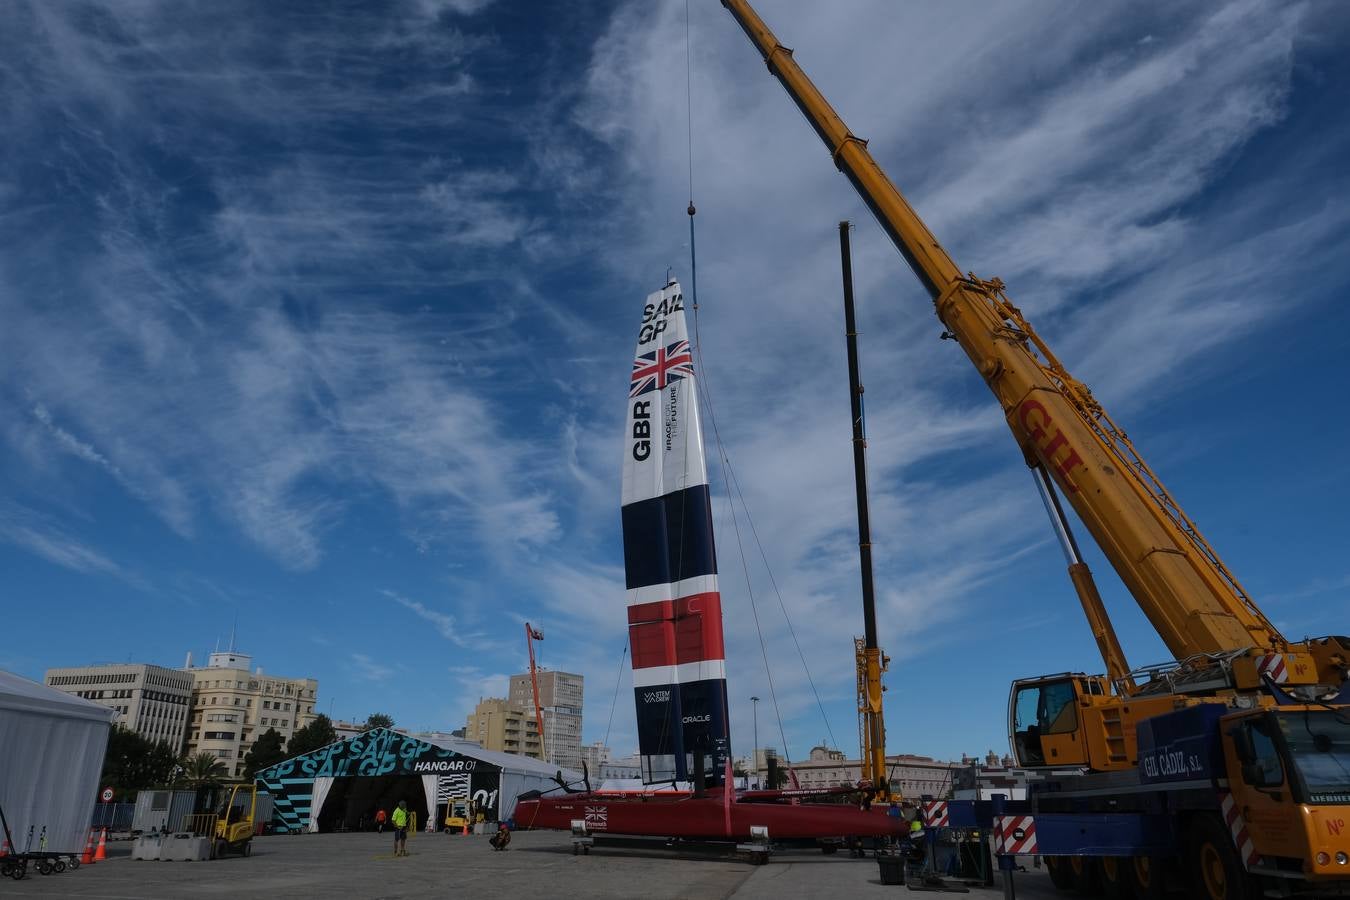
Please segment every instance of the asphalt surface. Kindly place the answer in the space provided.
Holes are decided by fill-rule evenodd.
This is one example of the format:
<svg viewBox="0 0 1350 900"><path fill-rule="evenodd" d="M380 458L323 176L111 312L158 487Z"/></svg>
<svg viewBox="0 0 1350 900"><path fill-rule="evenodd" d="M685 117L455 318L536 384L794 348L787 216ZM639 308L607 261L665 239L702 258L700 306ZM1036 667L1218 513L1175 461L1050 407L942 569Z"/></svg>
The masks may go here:
<svg viewBox="0 0 1350 900"><path fill-rule="evenodd" d="M221 897L278 900L345 897L379 900L440 898L533 898L578 897L611 898L736 898L740 900L792 900L796 898L897 896L913 894L906 886L881 885L877 862L805 850L777 852L766 866L753 866L738 858L673 852L663 848L595 847L589 855L573 856L569 834L550 832L520 832L506 852L492 852L485 836L415 835L409 839L409 858L392 857L392 836L373 833L263 837L255 839L251 856L203 862L131 861L129 843L111 844L108 861L47 877L31 872L25 880L0 882L0 897L95 898L99 900L148 900ZM1018 900L1044 900L1059 896L1041 871L1015 875ZM970 897L1001 898L1000 887L971 889Z"/></svg>

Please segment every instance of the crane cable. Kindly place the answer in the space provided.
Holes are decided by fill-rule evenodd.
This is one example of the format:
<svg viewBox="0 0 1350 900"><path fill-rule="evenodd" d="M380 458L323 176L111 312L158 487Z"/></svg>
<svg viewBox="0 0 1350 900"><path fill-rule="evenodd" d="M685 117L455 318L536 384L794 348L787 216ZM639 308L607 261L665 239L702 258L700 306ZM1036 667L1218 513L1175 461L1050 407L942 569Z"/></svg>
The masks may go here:
<svg viewBox="0 0 1350 900"><path fill-rule="evenodd" d="M612 726L615 708L617 704L617 698L622 682L623 668L623 664L628 652L628 637L626 632L625 637L625 642L619 663L618 671L616 679L612 703L604 739L602 743L603 746L608 746L609 737Z"/></svg>
<svg viewBox="0 0 1350 900"><path fill-rule="evenodd" d="M707 410L723 472L733 526L765 667L766 676L784 750L784 762L791 764L781 713L777 701L763 633L760 622L735 508L735 499L738 495L743 511L769 578L833 746L838 746L821 698L756 528L742 489L720 435L711 398L699 329L699 308L697 284L693 166L692 81L690 3L685 1L686 99L687 151L689 200L686 212L689 218L690 264L690 284L694 326L694 349L702 377L696 380L697 389Z"/></svg>

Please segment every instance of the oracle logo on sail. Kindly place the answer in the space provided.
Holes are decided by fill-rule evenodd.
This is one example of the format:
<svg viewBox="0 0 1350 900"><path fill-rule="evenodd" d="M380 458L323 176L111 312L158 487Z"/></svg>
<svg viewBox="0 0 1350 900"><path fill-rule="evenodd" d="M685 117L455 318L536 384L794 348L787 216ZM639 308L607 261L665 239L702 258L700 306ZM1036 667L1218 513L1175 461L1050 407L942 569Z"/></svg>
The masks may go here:
<svg viewBox="0 0 1350 900"><path fill-rule="evenodd" d="M705 724L711 721L710 715L706 714L701 716L684 716L682 720L682 724Z"/></svg>
<svg viewBox="0 0 1350 900"><path fill-rule="evenodd" d="M644 692L642 700L646 703L663 703L670 702L671 698L671 690L662 690L660 691L652 691Z"/></svg>
<svg viewBox="0 0 1350 900"><path fill-rule="evenodd" d="M683 310L683 294L677 294L672 297L663 299L659 304L646 304L644 308L644 316L639 336L639 344L645 344L653 340L665 331L667 325L666 316L672 313Z"/></svg>
<svg viewBox="0 0 1350 900"><path fill-rule="evenodd" d="M1018 410L1018 420L1027 433L1027 438L1036 445L1045 462L1057 470L1063 478L1066 493L1076 493L1079 489L1071 477L1071 469L1085 465L1077 450L1070 446L1064 433L1057 427L1045 406L1037 400L1029 399L1022 403ZM1062 459L1055 462L1055 455L1065 448L1069 453Z"/></svg>

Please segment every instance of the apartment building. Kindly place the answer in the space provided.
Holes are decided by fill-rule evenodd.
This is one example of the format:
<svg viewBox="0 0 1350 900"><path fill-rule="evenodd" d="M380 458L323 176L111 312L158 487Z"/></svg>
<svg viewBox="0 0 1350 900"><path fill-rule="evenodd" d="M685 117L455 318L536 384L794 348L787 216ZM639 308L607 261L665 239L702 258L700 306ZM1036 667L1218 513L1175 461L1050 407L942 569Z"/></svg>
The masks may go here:
<svg viewBox="0 0 1350 900"><path fill-rule="evenodd" d="M542 754L537 723L532 703L525 709L502 698L480 699L476 709L466 718L465 739L476 743L482 748L542 759Z"/></svg>
<svg viewBox="0 0 1350 900"><path fill-rule="evenodd" d="M103 664L81 667L48 669L44 677L45 685L87 699L114 710L120 715L116 721L149 741L167 743L175 753L180 752L184 744L193 679L182 671L149 664Z"/></svg>
<svg viewBox="0 0 1350 900"><path fill-rule="evenodd" d="M281 734L284 746L296 730L310 723L316 715L317 680L309 678L288 678L264 674L261 668L251 671L252 659L249 655L230 650L210 654L207 666L187 669L192 681L192 700L186 750L190 754L208 752L219 758L232 776L242 775L245 756L257 738L271 727Z"/></svg>
<svg viewBox="0 0 1350 900"><path fill-rule="evenodd" d="M544 741L550 763L579 772L582 760L581 745L584 692L584 675L548 670L537 671L539 699L544 725ZM519 709L534 710L533 690L529 673L510 676L508 701Z"/></svg>
<svg viewBox="0 0 1350 900"><path fill-rule="evenodd" d="M927 795L938 797L949 796L956 775L963 767L961 763L941 761L921 756L899 754L886 756L888 778L892 788L907 797L915 798ZM856 759L848 759L843 752L823 746L812 747L807 760L791 763L802 787L830 787L856 784L861 778L861 762ZM757 757L762 762L767 769L767 759ZM779 767L786 765L780 758Z"/></svg>

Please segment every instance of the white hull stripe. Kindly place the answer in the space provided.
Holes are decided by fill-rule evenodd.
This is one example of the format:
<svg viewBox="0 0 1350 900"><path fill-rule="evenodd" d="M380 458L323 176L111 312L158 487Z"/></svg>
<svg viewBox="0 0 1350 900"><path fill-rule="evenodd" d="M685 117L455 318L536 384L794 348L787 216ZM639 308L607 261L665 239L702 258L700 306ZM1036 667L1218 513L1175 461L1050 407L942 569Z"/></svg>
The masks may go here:
<svg viewBox="0 0 1350 900"><path fill-rule="evenodd" d="M662 583L627 590L627 606L681 598L697 594L718 592L717 574L711 574L684 579L674 583Z"/></svg>
<svg viewBox="0 0 1350 900"><path fill-rule="evenodd" d="M663 666L655 666L633 670L634 688L644 688L674 684L682 684L712 679L725 679L726 673L725 660L718 659Z"/></svg>

